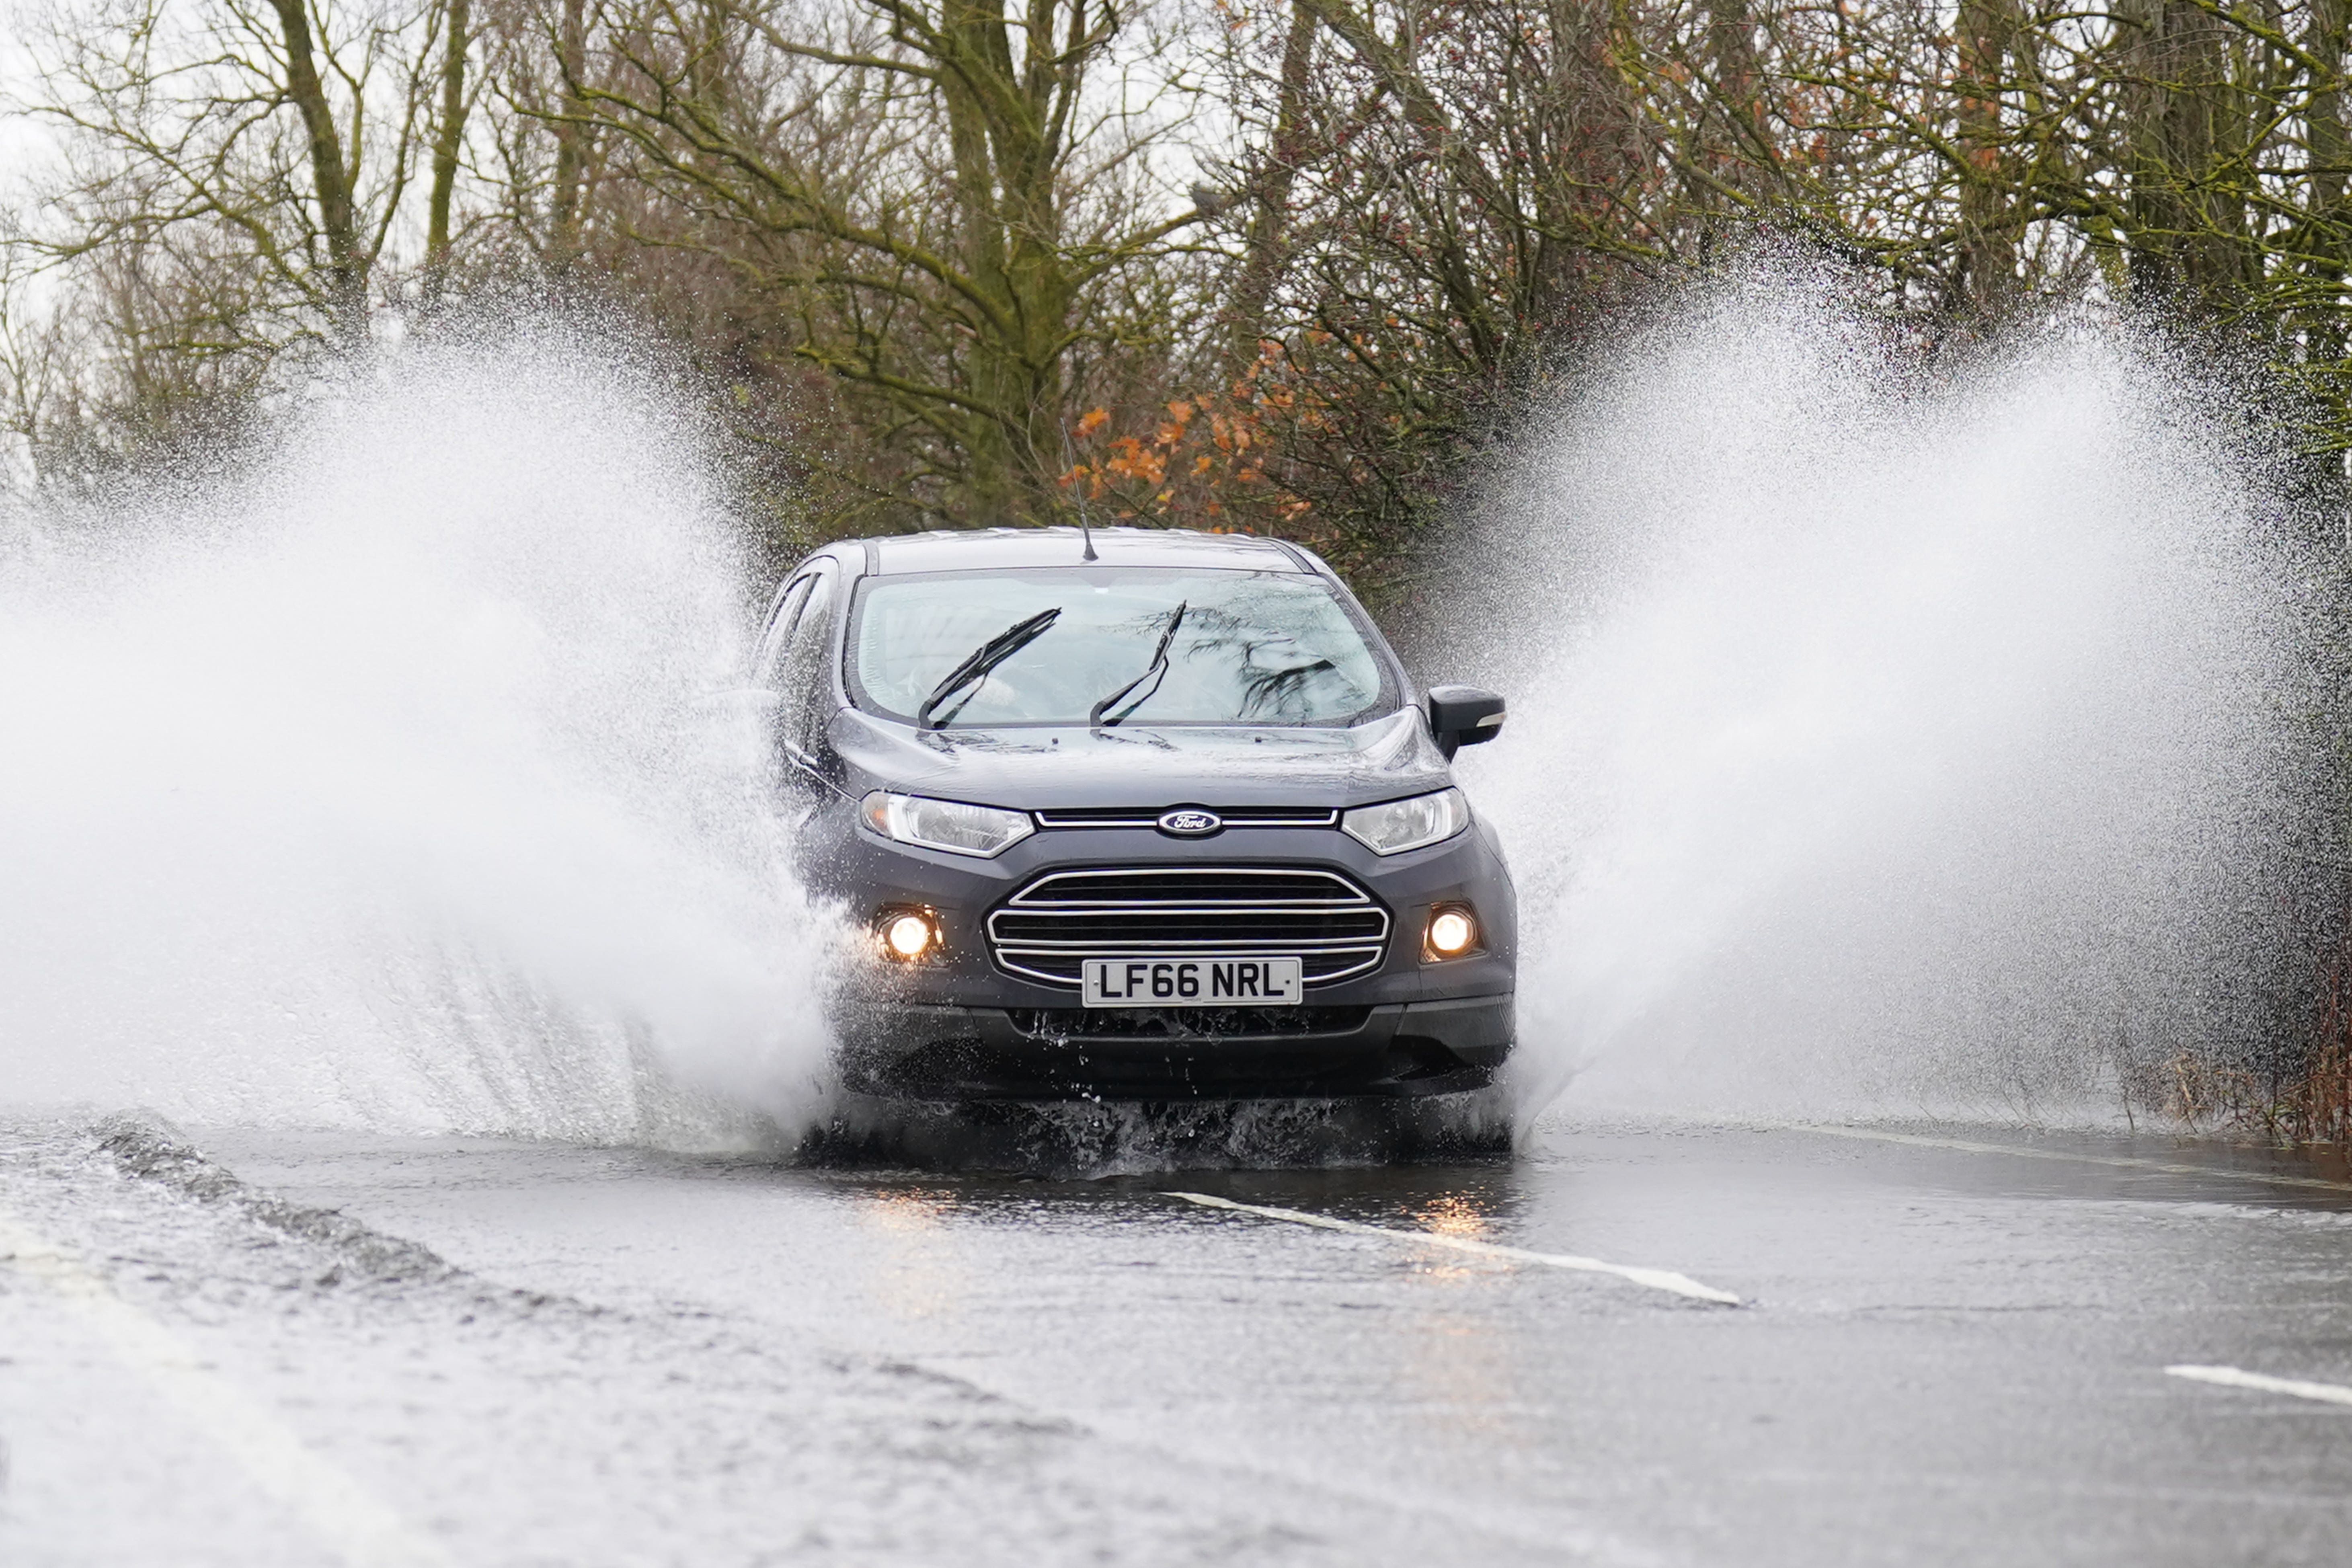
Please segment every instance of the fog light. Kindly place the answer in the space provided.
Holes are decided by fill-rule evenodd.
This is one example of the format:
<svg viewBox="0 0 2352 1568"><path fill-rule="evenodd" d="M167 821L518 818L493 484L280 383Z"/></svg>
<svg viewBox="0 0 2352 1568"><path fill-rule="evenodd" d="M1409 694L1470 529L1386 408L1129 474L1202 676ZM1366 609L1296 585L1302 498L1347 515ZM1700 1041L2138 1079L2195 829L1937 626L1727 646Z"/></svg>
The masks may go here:
<svg viewBox="0 0 2352 1568"><path fill-rule="evenodd" d="M1468 952L1477 944L1478 933L1475 918L1465 907L1447 906L1433 910L1425 938L1425 953L1433 958L1452 958Z"/></svg>
<svg viewBox="0 0 2352 1568"><path fill-rule="evenodd" d="M881 928L882 942L890 955L899 960L910 962L922 956L935 944L938 935L934 921L921 912L905 911L886 917Z"/></svg>

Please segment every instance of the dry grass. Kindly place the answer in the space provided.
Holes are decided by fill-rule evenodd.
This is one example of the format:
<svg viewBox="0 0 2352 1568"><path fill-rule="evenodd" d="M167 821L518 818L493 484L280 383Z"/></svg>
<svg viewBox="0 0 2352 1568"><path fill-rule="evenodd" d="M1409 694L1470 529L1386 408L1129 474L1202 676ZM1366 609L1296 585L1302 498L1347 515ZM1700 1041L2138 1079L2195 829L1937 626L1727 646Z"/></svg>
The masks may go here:
<svg viewBox="0 0 2352 1568"><path fill-rule="evenodd" d="M2352 942L2326 963L2322 974L2315 1027L2298 1068L2267 1071L2221 1064L2184 1050L2158 1068L2138 1074L2127 1087L2127 1099L2195 1131L2225 1131L2257 1134L2268 1142L2293 1146L2352 1144Z"/></svg>

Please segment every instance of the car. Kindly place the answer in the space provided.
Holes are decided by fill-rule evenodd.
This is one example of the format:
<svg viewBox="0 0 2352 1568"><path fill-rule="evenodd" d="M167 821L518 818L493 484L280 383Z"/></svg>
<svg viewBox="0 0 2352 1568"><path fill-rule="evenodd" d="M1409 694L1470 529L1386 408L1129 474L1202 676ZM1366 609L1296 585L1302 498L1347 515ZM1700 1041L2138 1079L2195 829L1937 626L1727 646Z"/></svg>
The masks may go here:
<svg viewBox="0 0 2352 1568"><path fill-rule="evenodd" d="M1035 527L931 532L845 541L814 552L775 595L755 652L755 686L772 712L799 873L813 893L856 922L859 952L828 1003L843 1088L898 1100L1183 1100L1441 1096L1486 1090L1514 1046L1516 901L1498 839L1451 774L1456 750L1498 735L1505 705L1495 694L1459 685L1420 690L1349 589L1314 552L1277 539L1164 529Z"/></svg>

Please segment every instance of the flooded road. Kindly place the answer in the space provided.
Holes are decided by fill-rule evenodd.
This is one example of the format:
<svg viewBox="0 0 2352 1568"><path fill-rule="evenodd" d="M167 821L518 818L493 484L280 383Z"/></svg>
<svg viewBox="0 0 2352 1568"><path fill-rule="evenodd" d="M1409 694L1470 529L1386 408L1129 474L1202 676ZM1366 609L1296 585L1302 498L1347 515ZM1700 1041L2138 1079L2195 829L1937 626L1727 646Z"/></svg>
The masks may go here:
<svg viewBox="0 0 2352 1568"><path fill-rule="evenodd" d="M1516 1160L1383 1170L1170 1173L1080 1182L795 1169L767 1162L547 1144L200 1130L184 1150L20 1119L0 1135L0 1434L7 1445L0 1554L9 1563L2338 1563L2352 1560L2352 1411L2326 1392L2352 1384L2352 1183L2340 1169L2211 1144L1986 1129L1847 1130L1551 1125Z"/></svg>

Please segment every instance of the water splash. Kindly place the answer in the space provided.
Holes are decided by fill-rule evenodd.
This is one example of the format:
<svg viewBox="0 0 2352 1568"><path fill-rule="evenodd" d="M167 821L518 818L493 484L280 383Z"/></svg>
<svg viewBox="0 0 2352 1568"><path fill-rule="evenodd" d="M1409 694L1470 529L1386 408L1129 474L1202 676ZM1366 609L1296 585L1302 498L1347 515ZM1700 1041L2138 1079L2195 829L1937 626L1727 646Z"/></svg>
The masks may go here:
<svg viewBox="0 0 2352 1568"><path fill-rule="evenodd" d="M2113 1099L2116 1079L2186 1047L2240 1050L2278 1023L2282 858L2289 847L2298 639L2261 465L2214 420L2215 392L2129 334L2068 323L1960 371L1918 366L1820 281L1762 271L1631 345L1528 445L1467 554L1488 636L1465 640L1458 661L1488 669L1513 701L1504 742L1462 759L1477 799L1504 826L1525 905L1520 1082L1528 1116L1576 1081L1575 1103L1752 1114L1948 1110L2033 1114Z"/></svg>
<svg viewBox="0 0 2352 1568"><path fill-rule="evenodd" d="M2179 1047L2252 1038L2275 1020L2279 848L2289 834L2298 637L2281 566L2261 540L2276 499L2207 414L2210 394L2144 344L2077 326L1938 381L1819 289L1760 277L1639 341L1528 445L1463 562L1492 634L1460 651L1513 699L1507 738L1462 758L1477 800L1505 826L1526 908L1520 1086L1530 1111L1576 1080L1577 1100L1745 1112L2043 1107ZM89 508L0 523L0 1102L144 1103L183 1119L688 1142L740 1134L741 1110L803 1123L821 1100L820 927L785 874L761 736L696 701L740 659L747 588L698 422L614 345L540 331L399 356L320 403L245 470L195 483L152 480ZM1282 1157L1248 1117L1244 1127L1076 1128L1088 1167Z"/></svg>
<svg viewBox="0 0 2352 1568"><path fill-rule="evenodd" d="M759 736L746 720L696 706L740 655L745 585L699 427L635 355L555 330L526 330L396 356L316 401L240 472L187 484L154 479L70 510L1 521L0 647L1 1102L144 1103L185 1119L617 1138L707 1138L729 1120L712 1100L787 1115L809 1102L825 1044L813 1015L820 948L776 843Z"/></svg>

